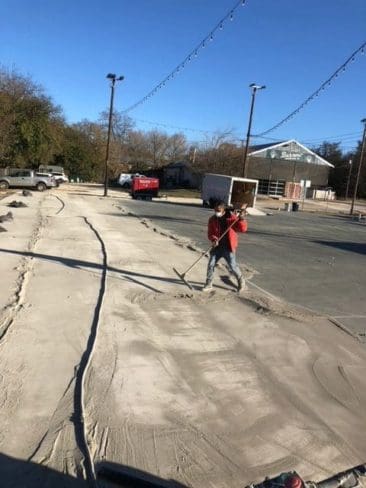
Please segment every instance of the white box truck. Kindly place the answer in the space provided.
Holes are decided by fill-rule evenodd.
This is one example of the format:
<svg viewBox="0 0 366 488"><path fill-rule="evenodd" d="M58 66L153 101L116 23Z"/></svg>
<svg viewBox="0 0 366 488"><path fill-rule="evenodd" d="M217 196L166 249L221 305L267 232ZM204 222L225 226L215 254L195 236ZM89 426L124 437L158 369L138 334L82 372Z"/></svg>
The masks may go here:
<svg viewBox="0 0 366 488"><path fill-rule="evenodd" d="M203 180L201 197L202 195L203 206L213 208L218 201L223 201L227 206L241 207L244 203L248 204L248 207L254 207L258 188L258 180L215 174L205 174Z"/></svg>

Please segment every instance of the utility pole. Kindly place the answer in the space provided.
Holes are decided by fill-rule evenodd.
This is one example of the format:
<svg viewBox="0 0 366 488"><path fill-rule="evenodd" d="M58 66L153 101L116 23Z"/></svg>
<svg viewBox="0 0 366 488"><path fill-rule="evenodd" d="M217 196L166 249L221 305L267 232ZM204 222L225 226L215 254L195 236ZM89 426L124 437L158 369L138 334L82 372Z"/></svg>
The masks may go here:
<svg viewBox="0 0 366 488"><path fill-rule="evenodd" d="M111 80L111 91L110 104L109 115L108 130L107 137L106 156L105 160L104 183L104 197L108 197L108 167L109 159L110 137L112 124L113 110L114 95L115 81L121 81L125 78L122 76L117 77L115 74L109 73L106 78Z"/></svg>
<svg viewBox="0 0 366 488"><path fill-rule="evenodd" d="M366 118L365 118L360 121L364 124L364 126L363 137L362 142L360 159L358 167L357 175L356 180L353 196L350 211L350 215L353 215L354 208L355 202L357 195L358 188L360 175L363 162L363 158L365 149L366 131Z"/></svg>
<svg viewBox="0 0 366 488"><path fill-rule="evenodd" d="M192 162L192 166L194 166L196 158L197 149L195 146L193 150Z"/></svg>
<svg viewBox="0 0 366 488"><path fill-rule="evenodd" d="M253 83L248 86L252 89L252 95L250 112L246 140L246 144L242 156L242 174L244 178L247 176L248 170L247 160L250 138L252 122L254 107L256 92L259 90L264 89L267 87L264 85L261 86Z"/></svg>
<svg viewBox="0 0 366 488"><path fill-rule="evenodd" d="M349 191L349 187L350 181L352 170L352 164L353 162L351 158L349 161L349 169L346 188L345 200L347 200Z"/></svg>

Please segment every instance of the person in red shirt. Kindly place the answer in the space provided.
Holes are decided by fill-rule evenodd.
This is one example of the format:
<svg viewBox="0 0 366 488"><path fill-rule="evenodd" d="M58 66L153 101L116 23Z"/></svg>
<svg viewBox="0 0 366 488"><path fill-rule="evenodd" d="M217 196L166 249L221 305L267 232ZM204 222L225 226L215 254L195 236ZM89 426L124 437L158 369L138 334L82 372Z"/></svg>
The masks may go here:
<svg viewBox="0 0 366 488"><path fill-rule="evenodd" d="M231 271L237 279L238 284L237 289L239 293L244 286L245 282L241 271L236 262L236 257L235 252L238 245L238 241L237 232L247 232L247 222L244 217L246 213L245 210L241 210L238 215L230 211L223 202L218 202L215 207L215 214L208 220L208 238L212 243L212 247L210 254L207 271L206 283L201 291L209 291L213 289L212 285L215 267L217 263L221 258L225 259ZM234 224L225 235L222 234L233 224Z"/></svg>

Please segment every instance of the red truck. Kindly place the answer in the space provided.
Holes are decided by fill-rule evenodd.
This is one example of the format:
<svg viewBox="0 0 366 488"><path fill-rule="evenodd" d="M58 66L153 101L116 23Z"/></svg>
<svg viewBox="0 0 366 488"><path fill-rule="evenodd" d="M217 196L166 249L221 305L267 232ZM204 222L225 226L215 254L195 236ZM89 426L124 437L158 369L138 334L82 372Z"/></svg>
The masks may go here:
<svg viewBox="0 0 366 488"><path fill-rule="evenodd" d="M151 200L154 197L158 197L159 187L159 178L139 177L134 177L132 181L131 194L132 198L137 199Z"/></svg>

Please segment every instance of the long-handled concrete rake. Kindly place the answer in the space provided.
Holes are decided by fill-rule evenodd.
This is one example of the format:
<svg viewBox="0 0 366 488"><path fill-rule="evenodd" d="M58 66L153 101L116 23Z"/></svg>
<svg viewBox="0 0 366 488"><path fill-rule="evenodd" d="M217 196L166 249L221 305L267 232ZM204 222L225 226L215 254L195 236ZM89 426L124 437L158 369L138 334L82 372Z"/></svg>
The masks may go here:
<svg viewBox="0 0 366 488"><path fill-rule="evenodd" d="M193 288L191 284L185 279L185 277L201 260L204 256L208 255L210 251L215 247L211 246L197 258L192 265L187 268L185 272L181 273L175 268L173 266L173 270L176 274L184 283L189 289L193 290ZM240 219L239 216L224 232L219 238L217 241L217 243L221 241L223 238L229 231ZM246 210L244 209L248 206L246 205L239 210Z"/></svg>

